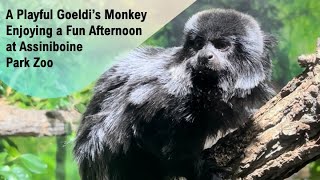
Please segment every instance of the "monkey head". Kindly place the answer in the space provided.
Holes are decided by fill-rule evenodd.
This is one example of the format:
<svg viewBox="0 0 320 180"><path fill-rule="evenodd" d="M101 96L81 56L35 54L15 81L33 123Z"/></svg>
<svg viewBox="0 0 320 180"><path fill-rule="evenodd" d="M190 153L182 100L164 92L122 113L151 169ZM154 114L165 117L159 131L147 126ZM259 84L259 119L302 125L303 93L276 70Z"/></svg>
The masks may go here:
<svg viewBox="0 0 320 180"><path fill-rule="evenodd" d="M263 32L255 19L248 15L232 10L213 9L200 12L192 16L187 22L184 29L185 41L183 46L184 56L193 72L194 76L211 76L217 79L217 85L224 91L228 92L228 96L244 96L249 91L261 83L270 78L271 70L271 61L269 57L269 51L274 43L274 39Z"/></svg>

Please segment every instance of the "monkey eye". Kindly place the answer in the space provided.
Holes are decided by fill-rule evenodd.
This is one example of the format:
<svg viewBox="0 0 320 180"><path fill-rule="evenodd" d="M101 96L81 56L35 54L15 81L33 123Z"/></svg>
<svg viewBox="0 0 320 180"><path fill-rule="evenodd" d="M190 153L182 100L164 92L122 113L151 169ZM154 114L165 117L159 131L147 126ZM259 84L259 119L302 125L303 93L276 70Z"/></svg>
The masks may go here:
<svg viewBox="0 0 320 180"><path fill-rule="evenodd" d="M228 41L223 39L219 39L212 41L212 42L215 48L221 51L226 51L230 49L231 45L232 44Z"/></svg>
<svg viewBox="0 0 320 180"><path fill-rule="evenodd" d="M193 41L193 42L195 49L201 49L202 48L204 44L204 40L200 37L196 37Z"/></svg>

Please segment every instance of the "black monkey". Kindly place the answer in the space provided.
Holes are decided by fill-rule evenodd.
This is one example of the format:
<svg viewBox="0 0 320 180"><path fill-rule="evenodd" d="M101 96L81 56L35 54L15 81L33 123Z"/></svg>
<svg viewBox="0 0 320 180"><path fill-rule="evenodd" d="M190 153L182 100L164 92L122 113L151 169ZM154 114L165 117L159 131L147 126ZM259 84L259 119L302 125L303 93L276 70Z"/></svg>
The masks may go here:
<svg viewBox="0 0 320 180"><path fill-rule="evenodd" d="M257 108L271 96L272 90L268 84L271 76L271 61L269 55L274 42L273 38L262 32L259 25L251 16L232 10L215 9L200 12L192 16L186 24L184 29L185 39L183 46L165 49L152 47L138 48L103 74L96 84L95 93L83 116L75 141L74 154L79 166L79 170L83 180L152 180L173 179L177 177L184 177L189 180L200 179L210 179L214 177L214 172L203 171L205 164L201 158L206 138L214 136L219 132L225 132L230 129L238 127L245 123L253 110Z"/></svg>

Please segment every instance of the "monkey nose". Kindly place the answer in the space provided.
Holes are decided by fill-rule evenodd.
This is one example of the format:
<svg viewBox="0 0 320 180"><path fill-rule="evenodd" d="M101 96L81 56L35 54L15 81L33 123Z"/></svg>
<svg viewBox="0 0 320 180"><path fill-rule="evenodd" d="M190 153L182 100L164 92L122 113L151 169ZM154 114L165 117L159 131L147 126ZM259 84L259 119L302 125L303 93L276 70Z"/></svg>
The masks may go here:
<svg viewBox="0 0 320 180"><path fill-rule="evenodd" d="M208 53L210 54L207 54L207 59L210 60L213 58L213 54L212 53Z"/></svg>
<svg viewBox="0 0 320 180"><path fill-rule="evenodd" d="M198 59L199 63L204 65L205 64L209 63L207 62L214 59L214 57L213 53L209 52L205 52L207 53L203 53L199 54Z"/></svg>

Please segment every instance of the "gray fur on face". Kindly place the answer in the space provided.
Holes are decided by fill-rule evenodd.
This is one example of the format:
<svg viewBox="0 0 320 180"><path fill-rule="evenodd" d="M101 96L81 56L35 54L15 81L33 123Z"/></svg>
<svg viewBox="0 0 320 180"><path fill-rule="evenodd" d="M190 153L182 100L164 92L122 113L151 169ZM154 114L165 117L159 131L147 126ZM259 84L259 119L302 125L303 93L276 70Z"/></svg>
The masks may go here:
<svg viewBox="0 0 320 180"><path fill-rule="evenodd" d="M181 176L191 179L205 179L212 176L202 173L199 163L203 162L201 155L205 141L209 137L215 136L219 132L224 132L238 127L247 121L252 112L271 96L272 90L269 85L271 70L270 49L274 43L273 39L261 31L259 24L251 16L232 10L215 9L201 12L192 16L184 27L185 41L181 47L168 48L144 47L138 48L132 52L103 74L96 84L94 95L84 114L78 131L74 149L75 157L78 163L82 179L124 180L129 179L161 179Z"/></svg>

